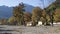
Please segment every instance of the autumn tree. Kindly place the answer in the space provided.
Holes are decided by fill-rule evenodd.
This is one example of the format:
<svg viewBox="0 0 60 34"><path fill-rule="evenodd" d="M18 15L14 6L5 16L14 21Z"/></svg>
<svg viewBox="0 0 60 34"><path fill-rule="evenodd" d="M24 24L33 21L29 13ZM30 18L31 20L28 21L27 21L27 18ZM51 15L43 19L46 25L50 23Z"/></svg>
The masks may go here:
<svg viewBox="0 0 60 34"><path fill-rule="evenodd" d="M40 19L42 13L40 12L43 10L38 7L35 7L32 11L32 23L33 21L32 25L35 26L38 22Z"/></svg>
<svg viewBox="0 0 60 34"><path fill-rule="evenodd" d="M55 11L54 20L56 22L60 22L60 9L58 7Z"/></svg>
<svg viewBox="0 0 60 34"><path fill-rule="evenodd" d="M0 20L0 24L5 25L7 24L7 19L5 18L1 18Z"/></svg>
<svg viewBox="0 0 60 34"><path fill-rule="evenodd" d="M17 21L18 23L18 25L22 25L24 23L24 19L23 16L25 9L24 11L24 7L25 7L23 3L20 3L19 5L13 8L13 15Z"/></svg>
<svg viewBox="0 0 60 34"><path fill-rule="evenodd" d="M49 15L47 14L45 8L42 12L42 18L41 16L42 25L47 25L50 19L49 20Z"/></svg>
<svg viewBox="0 0 60 34"><path fill-rule="evenodd" d="M17 22L14 16L11 16L7 21L8 23L6 24L11 25L17 25Z"/></svg>
<svg viewBox="0 0 60 34"><path fill-rule="evenodd" d="M60 22L60 0L56 0L56 9L54 13L55 14L54 17L54 21L56 22Z"/></svg>
<svg viewBox="0 0 60 34"><path fill-rule="evenodd" d="M46 8L46 12L50 17L51 24L53 27L54 16L53 17L56 7L56 3L55 2L50 5L50 6Z"/></svg>
<svg viewBox="0 0 60 34"><path fill-rule="evenodd" d="M28 12L24 12L24 20L26 25L28 22L31 22L31 18L32 14Z"/></svg>

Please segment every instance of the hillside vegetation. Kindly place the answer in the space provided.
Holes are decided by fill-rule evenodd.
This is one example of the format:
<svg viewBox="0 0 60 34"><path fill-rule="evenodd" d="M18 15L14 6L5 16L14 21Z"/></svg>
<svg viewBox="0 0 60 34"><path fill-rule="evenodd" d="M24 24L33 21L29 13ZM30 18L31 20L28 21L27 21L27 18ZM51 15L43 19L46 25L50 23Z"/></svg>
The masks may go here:
<svg viewBox="0 0 60 34"><path fill-rule="evenodd" d="M47 7L47 8L41 9L40 7L36 7L32 9L32 13L30 13L25 11L24 7L27 7L23 3L21 3L17 6L16 7L13 7L13 16L10 17L9 19L0 20L1 23L4 24L2 21L4 21L6 23L11 25L12 24L12 25L26 25L27 23L33 22L31 23L33 26L37 25L39 21L42 21L43 25L45 24L46 25L49 24L51 22L53 24L53 22L60 22L60 4L54 3L51 4L50 6ZM4 20L7 20L7 21L4 21ZM45 23L46 23L46 24Z"/></svg>

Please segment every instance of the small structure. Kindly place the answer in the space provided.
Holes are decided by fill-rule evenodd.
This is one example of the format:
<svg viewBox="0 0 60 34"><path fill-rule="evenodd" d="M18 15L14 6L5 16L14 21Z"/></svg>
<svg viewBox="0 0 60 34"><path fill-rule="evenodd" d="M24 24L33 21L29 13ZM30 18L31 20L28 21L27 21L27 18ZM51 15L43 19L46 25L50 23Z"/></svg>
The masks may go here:
<svg viewBox="0 0 60 34"><path fill-rule="evenodd" d="M38 26L42 25L42 22L40 20L37 25Z"/></svg>
<svg viewBox="0 0 60 34"><path fill-rule="evenodd" d="M32 26L32 22L28 22L27 21L26 26Z"/></svg>

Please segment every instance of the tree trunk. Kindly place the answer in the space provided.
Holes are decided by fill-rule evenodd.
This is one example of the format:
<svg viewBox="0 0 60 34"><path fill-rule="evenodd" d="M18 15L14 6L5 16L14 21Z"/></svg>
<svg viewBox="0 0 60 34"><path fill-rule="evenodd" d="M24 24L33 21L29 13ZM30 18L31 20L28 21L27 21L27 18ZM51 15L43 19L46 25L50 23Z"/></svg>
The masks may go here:
<svg viewBox="0 0 60 34"><path fill-rule="evenodd" d="M51 16L51 26L53 26L53 13Z"/></svg>

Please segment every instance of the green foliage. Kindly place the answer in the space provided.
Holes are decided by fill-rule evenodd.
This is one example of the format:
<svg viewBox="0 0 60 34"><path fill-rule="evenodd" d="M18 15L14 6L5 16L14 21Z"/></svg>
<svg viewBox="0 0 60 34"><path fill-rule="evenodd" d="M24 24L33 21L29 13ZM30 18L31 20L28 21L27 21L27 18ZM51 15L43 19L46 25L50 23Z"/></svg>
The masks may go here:
<svg viewBox="0 0 60 34"><path fill-rule="evenodd" d="M7 22L9 23L6 24L11 25L17 25L17 24L16 20L14 16L11 16L8 20Z"/></svg>
<svg viewBox="0 0 60 34"><path fill-rule="evenodd" d="M58 3L57 8L60 8L60 4L59 5Z"/></svg>
<svg viewBox="0 0 60 34"><path fill-rule="evenodd" d="M52 3L52 4L48 6L48 7L44 9L46 13L45 20L46 20L46 24L48 24L50 20L51 23L53 23L53 21L54 17L53 17L56 7L56 3ZM48 18L49 16L49 20Z"/></svg>
<svg viewBox="0 0 60 34"><path fill-rule="evenodd" d="M20 26L22 24L24 20L23 19L24 9L23 8L25 7L23 3L20 3L19 5L13 8L13 15L17 21Z"/></svg>
<svg viewBox="0 0 60 34"><path fill-rule="evenodd" d="M47 8L45 8L46 16L47 18L44 21L41 21L44 22L47 19L47 24L48 22L51 22L51 23L54 21L56 22L60 22L60 4L56 4L56 3L51 4L50 6L48 6ZM44 11L43 11L44 12ZM47 17L48 16L48 17Z"/></svg>

